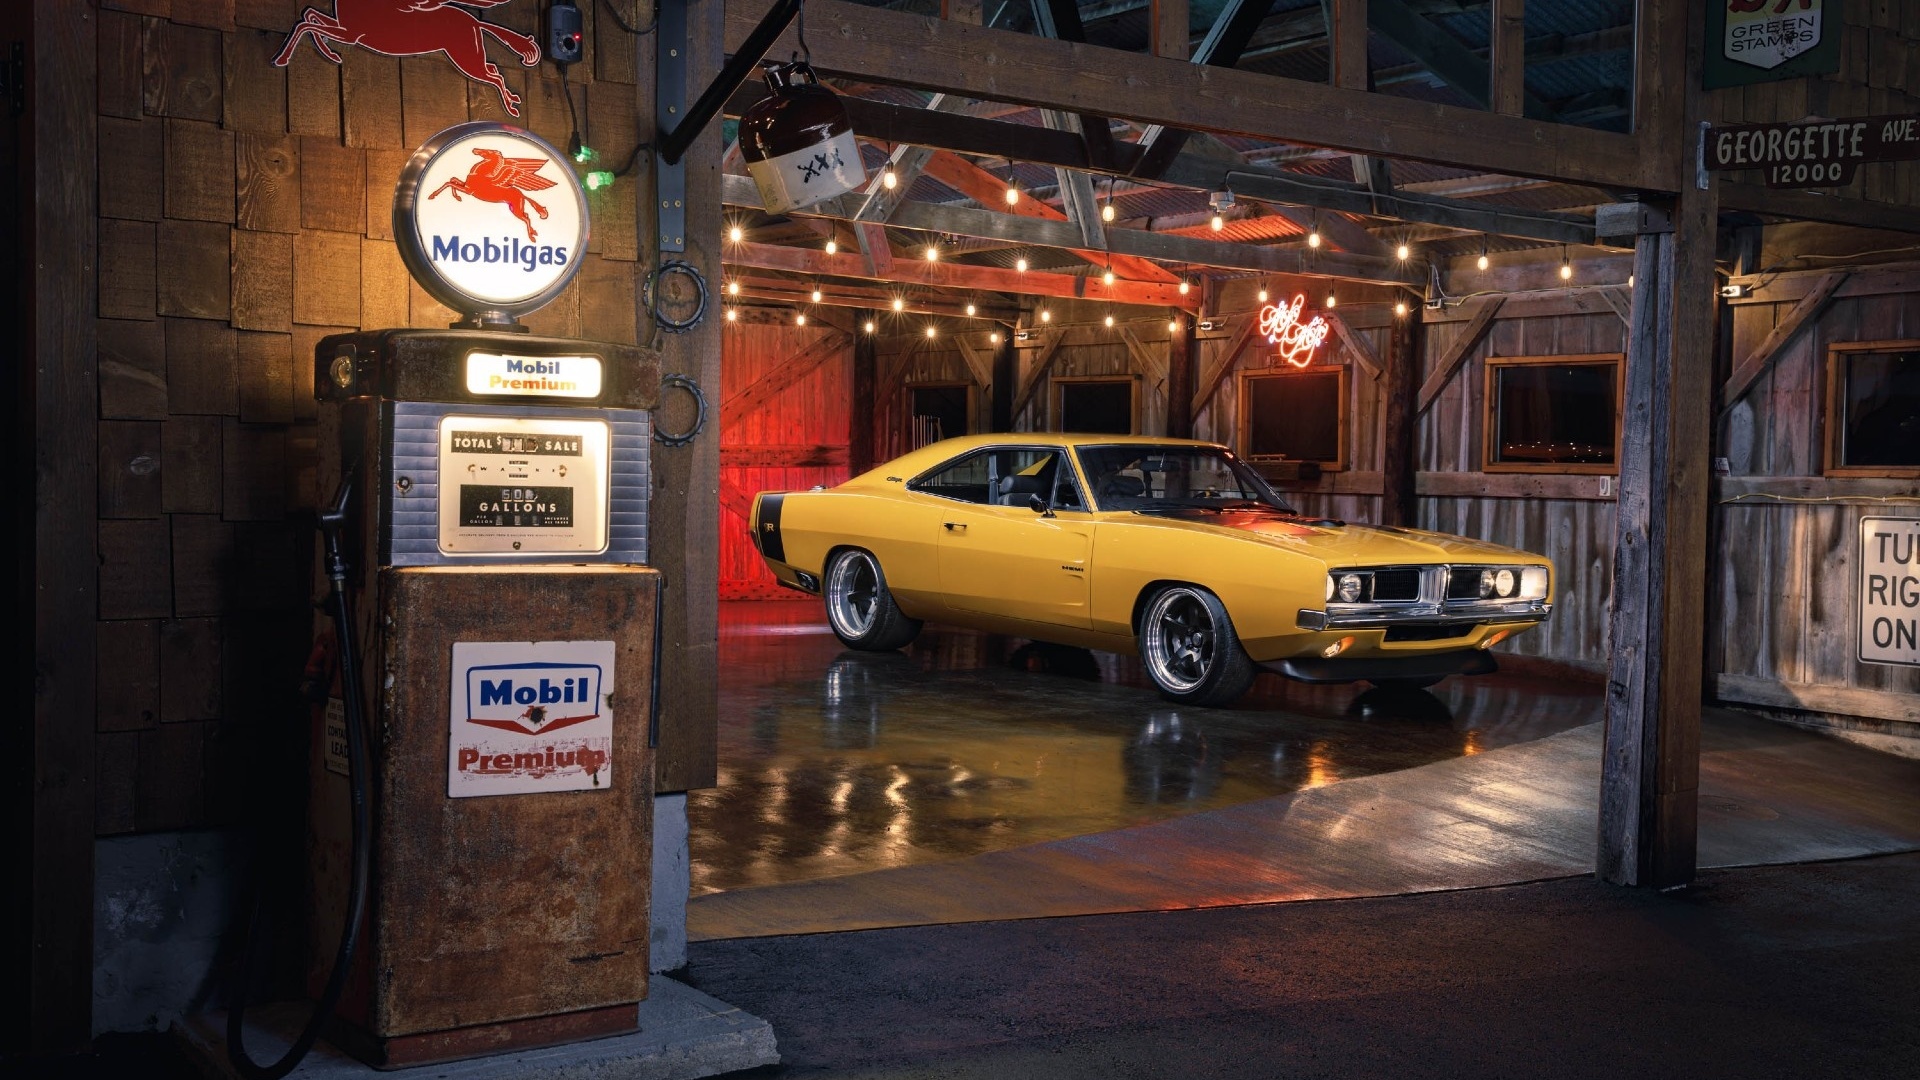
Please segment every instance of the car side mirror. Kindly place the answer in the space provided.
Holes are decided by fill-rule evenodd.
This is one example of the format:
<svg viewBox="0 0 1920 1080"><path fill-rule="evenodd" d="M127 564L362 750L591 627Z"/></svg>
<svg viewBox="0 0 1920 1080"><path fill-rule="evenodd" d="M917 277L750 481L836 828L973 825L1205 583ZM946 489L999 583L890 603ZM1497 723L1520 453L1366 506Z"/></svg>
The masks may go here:
<svg viewBox="0 0 1920 1080"><path fill-rule="evenodd" d="M1032 511L1045 517L1052 517L1056 516L1051 509L1047 501L1037 494L1029 494L1028 506Z"/></svg>

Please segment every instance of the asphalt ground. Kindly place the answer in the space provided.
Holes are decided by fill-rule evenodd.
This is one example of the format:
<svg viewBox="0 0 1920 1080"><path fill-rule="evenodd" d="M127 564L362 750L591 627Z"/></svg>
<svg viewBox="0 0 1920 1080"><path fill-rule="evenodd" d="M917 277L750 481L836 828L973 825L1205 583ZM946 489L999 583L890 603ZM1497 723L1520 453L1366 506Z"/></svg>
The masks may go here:
<svg viewBox="0 0 1920 1080"><path fill-rule="evenodd" d="M1920 1077L1920 853L1848 861L1706 872L1690 888L1666 893L1612 887L1584 878L1411 896L894 929L695 943L686 978L700 989L773 1022L784 1061L748 1077L976 1077L1009 1080L1325 1077L1669 1077L1702 1078Z"/></svg>

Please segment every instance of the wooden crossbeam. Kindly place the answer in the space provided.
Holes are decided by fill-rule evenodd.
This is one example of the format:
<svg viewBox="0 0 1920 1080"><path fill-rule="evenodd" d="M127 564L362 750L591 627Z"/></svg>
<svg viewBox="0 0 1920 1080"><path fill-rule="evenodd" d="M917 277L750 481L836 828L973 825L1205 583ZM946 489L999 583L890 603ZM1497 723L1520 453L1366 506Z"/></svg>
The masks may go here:
<svg viewBox="0 0 1920 1080"><path fill-rule="evenodd" d="M1257 333L1258 319L1252 316L1247 316L1213 367L1203 375L1192 400L1190 416L1196 417L1211 399L1233 368L1238 358Z"/></svg>
<svg viewBox="0 0 1920 1080"><path fill-rule="evenodd" d="M1024 411L1037 388L1045 381L1066 337L1065 330L1054 330L1046 333L1039 351L1034 360L1032 369L1020 386L1012 407L1012 415L1017 417Z"/></svg>
<svg viewBox="0 0 1920 1080"><path fill-rule="evenodd" d="M749 243L729 245L724 253L727 264L816 275L887 281L936 287L980 290L1029 295L1111 300L1116 303L1191 309L1198 303L1198 295L1181 296L1174 286L1121 280L1109 288L1080 276L1036 271L1022 272L1000 268L918 260L896 262L891 273L883 276L870 270L860 256Z"/></svg>
<svg viewBox="0 0 1920 1080"><path fill-rule="evenodd" d="M808 0L812 67L828 74L1073 112L1094 112L1131 120L1360 153L1409 158L1481 171L1653 191L1677 191L1684 170L1677 154L1643 154L1636 136L1312 83L979 27L836 0ZM732 0L725 14L724 48L738 50L773 0ZM797 45L789 34L774 52Z"/></svg>
<svg viewBox="0 0 1920 1080"><path fill-rule="evenodd" d="M1805 294L1754 350L1737 365L1722 391L1722 410L1729 409L1736 404L1782 352L1801 329L1811 324L1827 306L1849 276L1848 271L1834 271L1823 276L1810 292Z"/></svg>
<svg viewBox="0 0 1920 1080"><path fill-rule="evenodd" d="M1383 371L1383 364L1372 344L1366 337L1356 332L1338 310L1326 310L1321 313L1336 332L1342 343L1375 380L1379 379Z"/></svg>
<svg viewBox="0 0 1920 1080"><path fill-rule="evenodd" d="M1470 99L1484 106L1491 104L1489 65L1460 41L1414 11L1402 0L1368 0L1367 20L1370 27L1424 65L1440 80ZM1522 88L1522 98L1527 116L1550 118L1553 111Z"/></svg>
<svg viewBox="0 0 1920 1080"><path fill-rule="evenodd" d="M1069 42L1085 42L1086 38L1077 0L1037 0L1032 6L1038 28L1043 36ZM1098 167L1113 168L1115 146L1108 119L1099 113L1080 113L1080 135L1086 147L1089 160Z"/></svg>
<svg viewBox="0 0 1920 1080"><path fill-rule="evenodd" d="M1527 60L1524 27L1525 0L1492 0L1490 19L1491 32L1490 71L1490 108L1503 115L1524 115L1526 105L1524 79Z"/></svg>
<svg viewBox="0 0 1920 1080"><path fill-rule="evenodd" d="M811 374L829 360L842 355L851 341L851 335L837 330L818 339L776 365L747 387L724 400L721 408L722 430L733 426Z"/></svg>
<svg viewBox="0 0 1920 1080"><path fill-rule="evenodd" d="M1611 310L1627 325L1631 326L1631 293L1625 286L1608 286L1598 290L1602 298Z"/></svg>
<svg viewBox="0 0 1920 1080"><path fill-rule="evenodd" d="M1488 331L1506 297L1498 295L1481 298L1475 302L1477 306L1459 335L1439 358L1433 371L1420 388L1415 410L1416 416L1425 411L1444 389L1453 375Z"/></svg>
<svg viewBox="0 0 1920 1080"><path fill-rule="evenodd" d="M888 394L903 383L907 371L925 346L925 338L914 337L909 339L907 343L877 375L875 385L877 394Z"/></svg>
<svg viewBox="0 0 1920 1080"><path fill-rule="evenodd" d="M760 445L736 444L721 446L720 451L720 462L723 467L782 468L844 467L848 465L848 447L843 445L822 444L802 445L770 444Z"/></svg>
<svg viewBox="0 0 1920 1080"><path fill-rule="evenodd" d="M924 167L927 174L986 207L1004 206L1005 180L954 153L942 150L933 152ZM1142 281L1177 282L1178 276L1146 259L1081 249L1069 249L1094 266L1110 265L1119 276ZM1055 221L1067 221L1067 215L1047 202L1033 198L1023 198L1007 210L1011 215Z"/></svg>
<svg viewBox="0 0 1920 1080"><path fill-rule="evenodd" d="M1326 213L1283 203L1268 203L1275 212L1293 222L1304 231L1318 230L1333 249L1371 255L1387 255L1389 246L1352 220L1337 213ZM1248 167L1245 157L1212 135L1197 132L1187 143L1198 157L1206 157L1236 168Z"/></svg>
<svg viewBox="0 0 1920 1080"><path fill-rule="evenodd" d="M953 340L967 366L976 386L984 390L990 388L992 381L992 356L988 350L962 336L955 336Z"/></svg>
<svg viewBox="0 0 1920 1080"><path fill-rule="evenodd" d="M719 503L722 508L737 517L744 525L751 522L753 496L746 494L733 481L722 479L719 488Z"/></svg>
<svg viewBox="0 0 1920 1080"><path fill-rule="evenodd" d="M1149 348L1139 339L1133 327L1122 327L1122 338L1135 362L1148 374L1151 380L1156 383L1165 383L1169 376L1168 357Z"/></svg>
<svg viewBox="0 0 1920 1080"><path fill-rule="evenodd" d="M1189 61L1192 65L1230 69L1234 67L1265 16L1269 6L1269 0L1227 0L1208 34L1193 51ZM1131 171L1131 175L1151 178L1159 175L1181 151L1190 133L1186 127L1164 127L1156 125L1148 128L1139 141L1145 154Z"/></svg>

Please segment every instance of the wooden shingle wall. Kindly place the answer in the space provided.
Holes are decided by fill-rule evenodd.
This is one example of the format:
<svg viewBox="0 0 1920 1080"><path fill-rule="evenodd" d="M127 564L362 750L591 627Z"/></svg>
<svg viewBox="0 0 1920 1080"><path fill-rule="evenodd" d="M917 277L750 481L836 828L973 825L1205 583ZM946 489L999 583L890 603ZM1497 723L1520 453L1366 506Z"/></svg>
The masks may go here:
<svg viewBox="0 0 1920 1080"><path fill-rule="evenodd" d="M1901 0L1845 0L1827 4L1829 27L1836 25L1835 13L1843 17L1839 70L1831 75L1731 87L1708 92L1707 115L1721 123L1767 123L1796 121L1811 117L1839 118L1875 115L1913 115L1920 112L1920 25L1912 3ZM1829 189L1833 194L1880 204L1920 206L1920 160L1860 166L1850 185Z"/></svg>
<svg viewBox="0 0 1920 1080"><path fill-rule="evenodd" d="M303 43L285 69L270 65L303 6L286 0L103 0L99 16L99 652L97 830L101 835L233 821L266 733L304 730L305 710L295 695L310 636L311 510L317 503L311 357L320 336L357 328L446 326L455 316L409 282L391 235L391 191L411 147L445 126L473 119L508 120L495 89L466 80L441 56L398 59L344 46L337 66ZM593 242L572 288L528 321L536 332L630 341L635 333L636 248L634 182L592 193ZM609 21L592 33L596 7L581 7L599 50L570 72L585 141L615 169L636 142L633 42ZM556 68L524 69L504 48L489 51L525 104L518 122L564 148L571 128ZM538 5L524 0L488 10L487 18L533 34Z"/></svg>

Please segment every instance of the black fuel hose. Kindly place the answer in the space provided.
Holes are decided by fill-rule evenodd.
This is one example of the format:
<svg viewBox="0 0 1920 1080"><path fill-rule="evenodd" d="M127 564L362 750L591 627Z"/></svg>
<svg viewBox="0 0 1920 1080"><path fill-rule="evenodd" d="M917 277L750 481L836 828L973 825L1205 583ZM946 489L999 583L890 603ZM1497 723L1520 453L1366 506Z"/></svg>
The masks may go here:
<svg viewBox="0 0 1920 1080"><path fill-rule="evenodd" d="M351 823L351 871L348 908L330 975L308 1021L285 1055L268 1066L254 1062L244 1049L243 1038L248 979L265 889L257 889L240 958L236 991L227 1017L226 1044L231 1065L246 1080L280 1080L296 1068L308 1053L335 1010L349 976L367 900L371 855L371 808L367 793L370 768L353 609L347 585L348 566L341 540L352 487L353 469L349 469L330 507L319 514L319 527L325 539L327 573L331 586L329 603L335 627L347 732Z"/></svg>

